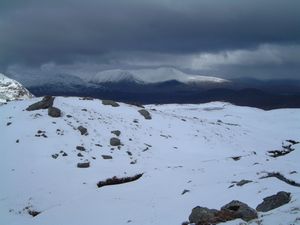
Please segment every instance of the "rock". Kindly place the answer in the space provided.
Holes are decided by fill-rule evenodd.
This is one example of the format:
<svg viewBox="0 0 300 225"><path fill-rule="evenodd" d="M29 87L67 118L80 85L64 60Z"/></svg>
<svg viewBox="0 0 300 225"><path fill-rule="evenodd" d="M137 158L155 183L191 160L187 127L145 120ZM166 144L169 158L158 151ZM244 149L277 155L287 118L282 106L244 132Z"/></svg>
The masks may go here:
<svg viewBox="0 0 300 225"><path fill-rule="evenodd" d="M244 180L244 179L236 183L237 186L242 186L248 183L254 182L250 180Z"/></svg>
<svg viewBox="0 0 300 225"><path fill-rule="evenodd" d="M142 109L138 111L143 117L144 115L144 118L148 120L152 119L151 115L150 114L147 110L143 109Z"/></svg>
<svg viewBox="0 0 300 225"><path fill-rule="evenodd" d="M113 157L109 155L102 155L102 158L105 159L112 159Z"/></svg>
<svg viewBox="0 0 300 225"><path fill-rule="evenodd" d="M246 221L249 221L253 219L257 218L257 212L246 204L242 202L235 200L234 200L229 203L225 205L221 208L221 211L228 211L233 214L234 217L242 219Z"/></svg>
<svg viewBox="0 0 300 225"><path fill-rule="evenodd" d="M117 107L120 105L118 103L112 100L102 100L102 104L105 105L111 105L113 107Z"/></svg>
<svg viewBox="0 0 300 225"><path fill-rule="evenodd" d="M121 145L120 139L114 137L110 139L110 145L114 146L118 146Z"/></svg>
<svg viewBox="0 0 300 225"><path fill-rule="evenodd" d="M82 146L76 146L76 149L80 151L85 151L85 148Z"/></svg>
<svg viewBox="0 0 300 225"><path fill-rule="evenodd" d="M64 156L68 156L69 155L65 152L63 152L62 155L62 156L66 157Z"/></svg>
<svg viewBox="0 0 300 225"><path fill-rule="evenodd" d="M121 132L118 130L115 130L113 131L110 132L116 135L116 136L120 136Z"/></svg>
<svg viewBox="0 0 300 225"><path fill-rule="evenodd" d="M210 209L205 207L196 206L198 207L193 208L191 213L189 217L190 224L191 223L200 224L204 224L208 222L213 220L214 217L215 219L217 212L218 214L218 210L214 209Z"/></svg>
<svg viewBox="0 0 300 225"><path fill-rule="evenodd" d="M267 212L271 210L279 207L290 202L291 198L290 193L282 191L281 191L274 195L270 196L263 199L263 202L259 204L256 208L257 211L263 212Z"/></svg>
<svg viewBox="0 0 300 225"><path fill-rule="evenodd" d="M87 135L88 133L88 132L86 128L82 126L78 126L77 130L78 129L80 131L81 135Z"/></svg>
<svg viewBox="0 0 300 225"><path fill-rule="evenodd" d="M82 163L77 163L77 167L80 168L86 168L90 167L90 162L84 162Z"/></svg>
<svg viewBox="0 0 300 225"><path fill-rule="evenodd" d="M78 153L77 155L78 157L82 157L84 156L80 153Z"/></svg>
<svg viewBox="0 0 300 225"><path fill-rule="evenodd" d="M53 158L55 159L58 158L59 155L57 154L53 154L52 157Z"/></svg>
<svg viewBox="0 0 300 225"><path fill-rule="evenodd" d="M27 111L31 111L43 109L46 109L53 106L54 97L50 96L45 96L42 100L31 105L26 108Z"/></svg>
<svg viewBox="0 0 300 225"><path fill-rule="evenodd" d="M5 125L9 126L13 123L9 122L6 122L8 123Z"/></svg>
<svg viewBox="0 0 300 225"><path fill-rule="evenodd" d="M53 107L52 106L48 108L48 115L52 117L55 117L56 118L61 116L61 110L59 108Z"/></svg>

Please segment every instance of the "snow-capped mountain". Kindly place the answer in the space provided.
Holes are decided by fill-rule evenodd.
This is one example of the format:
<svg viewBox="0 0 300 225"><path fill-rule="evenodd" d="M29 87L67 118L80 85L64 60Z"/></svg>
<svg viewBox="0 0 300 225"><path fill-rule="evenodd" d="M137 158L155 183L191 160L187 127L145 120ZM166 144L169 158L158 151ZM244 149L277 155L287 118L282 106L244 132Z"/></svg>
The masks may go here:
<svg viewBox="0 0 300 225"><path fill-rule="evenodd" d="M254 209L267 197L282 191L290 193L281 205L267 212L258 211L258 218L247 222L237 219L221 224L232 225L248 224L250 225L299 224L300 210L299 173L300 141L300 109L284 109L265 111L255 108L237 106L222 102L182 105L175 104L163 105L146 105L144 109L138 106L89 98L67 97L55 97L53 106L57 108L31 110L45 104L34 104L42 98L11 102L0 106L0 141L1 145L0 170L1 183L0 188L0 223L7 225L51 225L55 224L72 225L88 224L93 225L155 225L178 224L188 220L192 209L197 206L218 209L225 204L233 200L241 201ZM44 98L42 103L49 100L53 102L51 98ZM237 206L231 210L240 210Z"/></svg>
<svg viewBox="0 0 300 225"><path fill-rule="evenodd" d="M24 86L15 80L11 79L4 75L5 74L0 73L0 102L5 102L15 100L26 99L34 97Z"/></svg>
<svg viewBox="0 0 300 225"><path fill-rule="evenodd" d="M94 83L99 83L116 82L127 81L145 84L160 83L173 80L187 84L195 83L193 84L202 83L220 83L229 82L229 81L221 78L206 76L202 76L194 74L188 74L174 68L164 67L153 69L145 69L127 70L117 69L101 71L94 75L87 78L88 81Z"/></svg>

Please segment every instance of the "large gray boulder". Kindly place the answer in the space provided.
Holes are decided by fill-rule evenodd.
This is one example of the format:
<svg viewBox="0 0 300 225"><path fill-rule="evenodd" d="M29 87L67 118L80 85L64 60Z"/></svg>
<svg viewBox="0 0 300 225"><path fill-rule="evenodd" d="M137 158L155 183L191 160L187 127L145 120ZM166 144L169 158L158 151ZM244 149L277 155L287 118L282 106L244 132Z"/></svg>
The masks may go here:
<svg viewBox="0 0 300 225"><path fill-rule="evenodd" d="M234 200L229 203L225 205L221 208L221 211L227 211L231 213L235 218L239 218L245 220L245 221L249 221L253 219L257 218L257 214L256 210L255 210L244 203L236 200Z"/></svg>
<svg viewBox="0 0 300 225"><path fill-rule="evenodd" d="M105 105L109 105L113 107L117 107L120 105L118 103L112 100L102 100L102 104Z"/></svg>
<svg viewBox="0 0 300 225"><path fill-rule="evenodd" d="M147 110L143 109L139 110L138 111L145 119L150 120L152 118L150 114Z"/></svg>
<svg viewBox="0 0 300 225"><path fill-rule="evenodd" d="M110 139L110 145L114 146L118 146L122 144L121 143L120 139L114 137Z"/></svg>
<svg viewBox="0 0 300 225"><path fill-rule="evenodd" d="M265 198L264 198L262 203L259 204L256 208L257 211L263 212L267 212L271 210L279 207L290 202L291 198L290 193L282 191L281 191L276 194Z"/></svg>
<svg viewBox="0 0 300 225"><path fill-rule="evenodd" d="M27 111L31 111L43 109L46 109L53 106L54 98L55 97L49 96L44 96L42 100L31 105L26 108Z"/></svg>
<svg viewBox="0 0 300 225"><path fill-rule="evenodd" d="M189 217L189 219L190 223L194 223L199 224L203 223L204 224L210 222L212 222L216 216L218 212L219 211L215 209L211 209L204 207L196 206L198 207L193 208L191 213Z"/></svg>
<svg viewBox="0 0 300 225"><path fill-rule="evenodd" d="M53 107L52 106L48 108L48 115L52 117L55 117L56 118L61 116L61 110L59 108Z"/></svg>

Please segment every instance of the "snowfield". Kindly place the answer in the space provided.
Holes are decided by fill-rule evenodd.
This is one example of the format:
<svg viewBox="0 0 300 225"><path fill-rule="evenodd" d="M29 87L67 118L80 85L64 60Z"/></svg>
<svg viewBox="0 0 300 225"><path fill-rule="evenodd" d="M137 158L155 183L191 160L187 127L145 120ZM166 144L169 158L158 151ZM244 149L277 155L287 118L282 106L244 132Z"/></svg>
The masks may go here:
<svg viewBox="0 0 300 225"><path fill-rule="evenodd" d="M48 117L48 110L26 111L27 106L41 99L36 98L15 102L10 102L0 106L1 151L0 164L0 225L51 225L55 224L68 225L120 225L124 224L137 225L163 225L180 224L187 221L193 207L200 206L217 209L233 200L239 200L254 208L266 197L281 191L290 192L292 199L289 203L266 213L259 213L259 218L248 223L253 224L277 225L300 224L300 187L293 186L274 177L259 179L268 173L279 172L287 178L300 183L300 144L291 145L295 150L285 155L273 159L267 151L281 149L286 140L300 141L300 109L281 109L268 111L247 107L240 107L221 102L195 105L148 105L144 108L150 112L152 119L147 120L137 111L141 109L137 106L120 103L119 107L104 105L97 99L89 100L73 97L56 97L53 105L62 111L62 116L58 118ZM132 182L98 188L97 183L113 177L127 177L143 173L142 178ZM122 144L119 148L109 145L112 137L119 138ZM78 168L77 163L90 161L90 168ZM240 219L222 224L238 225L247 223ZM242 186L233 183L244 179L253 181ZM87 128L88 135L81 135L78 126ZM41 212L33 218L28 212ZM119 137L112 133L115 129L121 132ZM76 150L76 146L83 146L85 151ZM113 159L104 159L102 155L111 156Z"/></svg>

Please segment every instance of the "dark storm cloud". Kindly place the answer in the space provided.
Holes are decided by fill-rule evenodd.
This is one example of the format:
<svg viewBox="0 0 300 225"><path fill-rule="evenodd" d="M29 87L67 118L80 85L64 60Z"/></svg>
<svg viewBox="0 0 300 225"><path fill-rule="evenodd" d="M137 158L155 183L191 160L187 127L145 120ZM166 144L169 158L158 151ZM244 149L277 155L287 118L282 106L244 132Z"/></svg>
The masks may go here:
<svg viewBox="0 0 300 225"><path fill-rule="evenodd" d="M0 2L0 64L3 66L16 63L23 63L31 65L39 65L46 62L69 63L80 61L110 62L118 59L117 53L143 52L145 53L189 54L205 52L215 52L239 49L251 49L263 44L276 44L280 45L299 44L300 40L300 0L253 0L249 1L235 0L220 1L216 0L187 0L183 1L175 0L155 0L151 1L139 0L110 0L105 1L97 0L54 0L50 1L42 0L19 1L18 0ZM111 53L115 54L115 58L111 58Z"/></svg>

